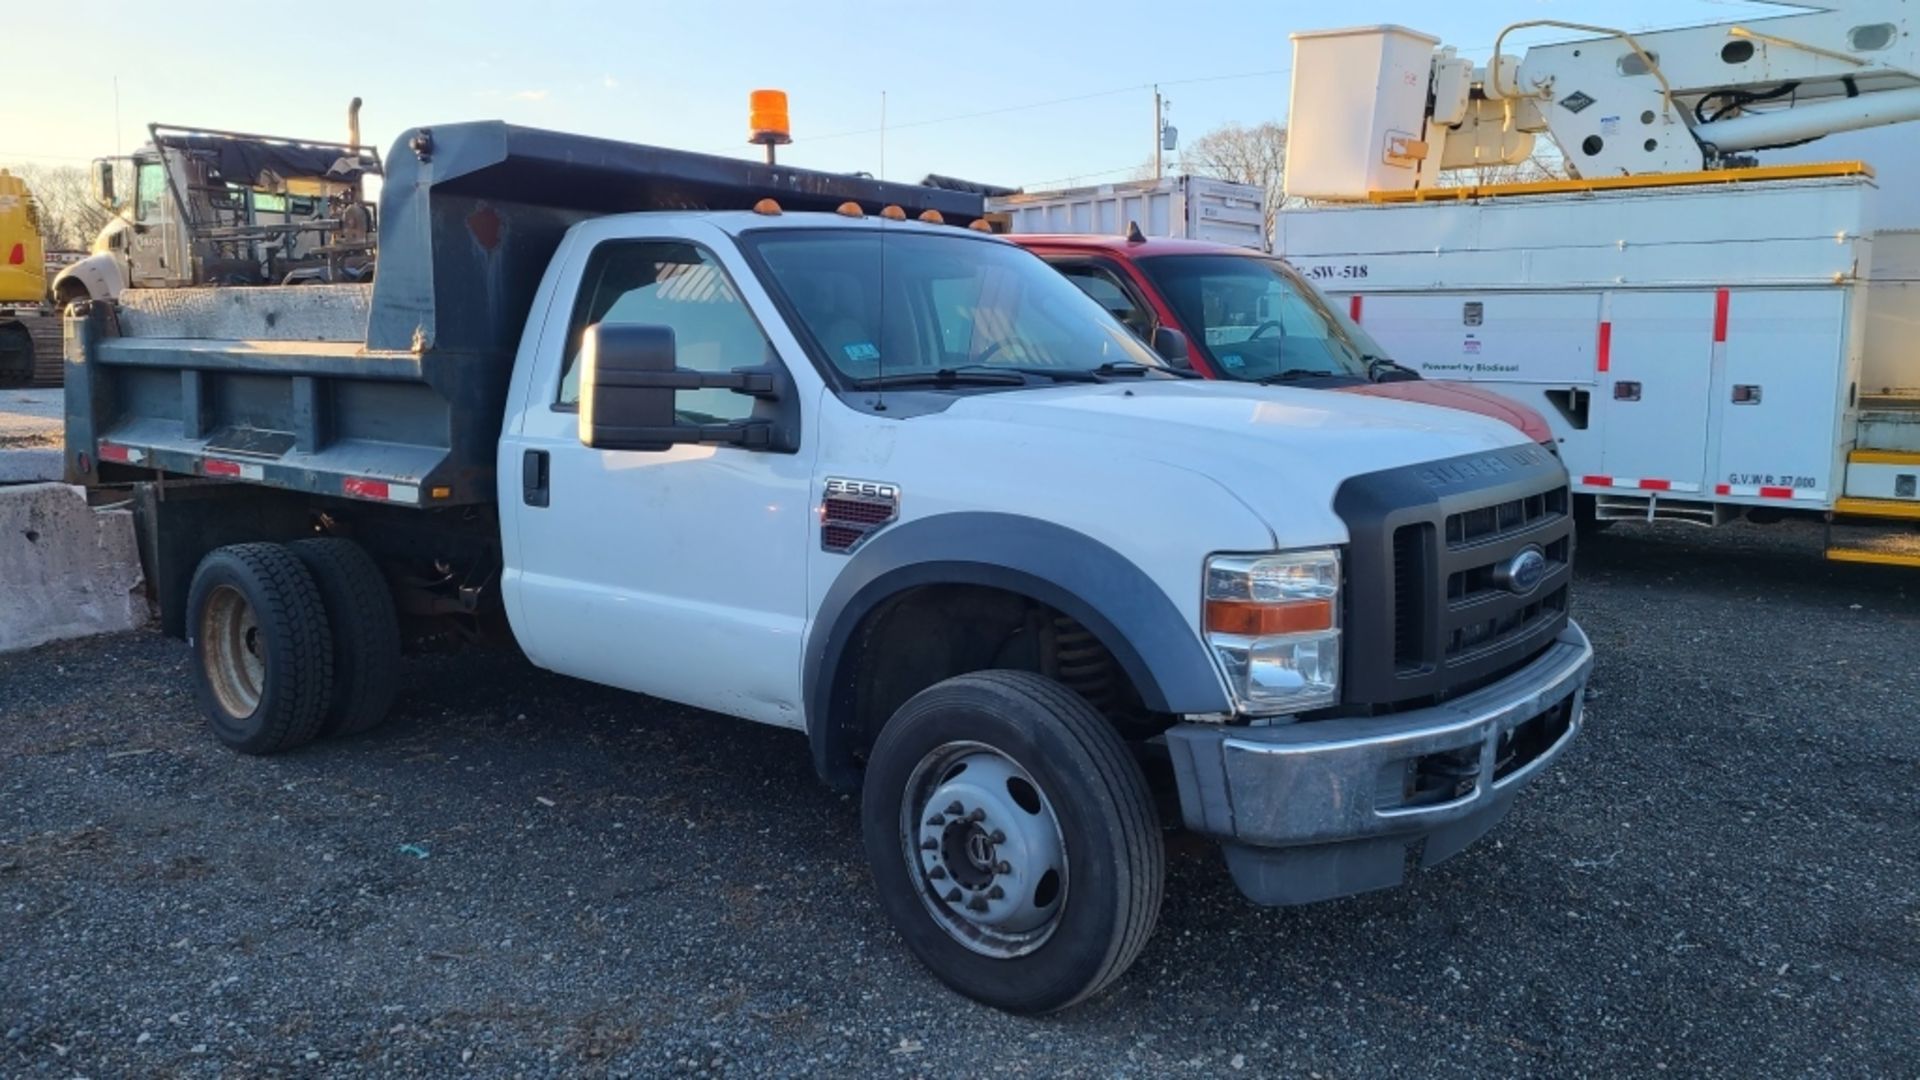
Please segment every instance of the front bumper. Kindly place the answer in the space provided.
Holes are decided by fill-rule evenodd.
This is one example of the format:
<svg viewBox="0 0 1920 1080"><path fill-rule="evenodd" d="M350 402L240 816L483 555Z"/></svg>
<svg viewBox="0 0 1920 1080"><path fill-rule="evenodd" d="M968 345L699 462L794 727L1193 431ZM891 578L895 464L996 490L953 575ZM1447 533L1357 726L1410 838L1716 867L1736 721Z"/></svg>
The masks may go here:
<svg viewBox="0 0 1920 1080"><path fill-rule="evenodd" d="M1591 645L1577 624L1569 622L1551 646L1521 670L1479 690L1425 709L1378 717L1327 720L1251 728L1189 723L1167 732L1186 826L1222 839L1234 881L1249 898L1262 904L1299 904L1400 884L1411 866L1431 866L1465 848L1503 818L1515 795L1570 745L1582 722L1582 694L1593 662Z"/></svg>

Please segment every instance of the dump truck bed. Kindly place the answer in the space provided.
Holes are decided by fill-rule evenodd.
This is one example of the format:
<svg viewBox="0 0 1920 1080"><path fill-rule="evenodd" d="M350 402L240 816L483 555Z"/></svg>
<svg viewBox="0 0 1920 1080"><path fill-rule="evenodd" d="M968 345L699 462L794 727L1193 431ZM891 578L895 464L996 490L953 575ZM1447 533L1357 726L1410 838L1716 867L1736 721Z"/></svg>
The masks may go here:
<svg viewBox="0 0 1920 1080"><path fill-rule="evenodd" d="M933 209L953 224L967 224L983 213L976 195L484 122L412 129L389 152L381 205L381 245L374 284L132 291L67 320L67 468L70 479L91 483L139 470L240 480L312 494L425 506L471 505L495 499L495 456L508 379L534 293L565 231L577 222L609 213L747 208L770 196L788 211L829 211L850 200L872 214L892 204L913 215Z"/></svg>

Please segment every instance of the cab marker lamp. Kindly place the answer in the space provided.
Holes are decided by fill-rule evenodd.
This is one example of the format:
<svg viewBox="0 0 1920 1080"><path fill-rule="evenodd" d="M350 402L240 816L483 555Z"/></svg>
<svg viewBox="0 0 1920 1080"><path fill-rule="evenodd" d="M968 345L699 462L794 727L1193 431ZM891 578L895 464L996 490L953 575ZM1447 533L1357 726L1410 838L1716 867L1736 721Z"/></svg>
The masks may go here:
<svg viewBox="0 0 1920 1080"><path fill-rule="evenodd" d="M902 208L896 205L890 205L883 208L880 213L881 217L891 221L902 221L906 220L906 213Z"/></svg>
<svg viewBox="0 0 1920 1080"><path fill-rule="evenodd" d="M1328 548L1263 555L1220 555L1207 560L1203 603L1206 638L1225 677L1239 713L1264 717L1336 705L1340 691L1340 647L1339 594L1341 570L1338 552Z"/></svg>

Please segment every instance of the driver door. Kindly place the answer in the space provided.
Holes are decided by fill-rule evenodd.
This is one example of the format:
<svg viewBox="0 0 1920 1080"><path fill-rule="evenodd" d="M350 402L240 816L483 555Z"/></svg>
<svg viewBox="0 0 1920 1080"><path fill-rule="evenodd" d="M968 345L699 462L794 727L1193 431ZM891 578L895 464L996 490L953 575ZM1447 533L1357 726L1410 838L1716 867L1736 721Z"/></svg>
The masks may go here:
<svg viewBox="0 0 1920 1080"><path fill-rule="evenodd" d="M707 445L677 445L659 452L590 449L578 439L578 352L585 327L598 322L667 326L675 334L678 367L720 372L779 360L738 282L748 283L758 304L768 303L730 243L716 235L713 245L678 237L582 239L593 247L578 270L556 295L520 430L504 439L503 467L522 472L520 490L503 484L517 541L510 563L509 608L521 644L538 664L557 672L773 724L803 727L800 689L813 440L804 431L800 454ZM682 424L746 419L753 399L724 390L680 391L675 400Z"/></svg>

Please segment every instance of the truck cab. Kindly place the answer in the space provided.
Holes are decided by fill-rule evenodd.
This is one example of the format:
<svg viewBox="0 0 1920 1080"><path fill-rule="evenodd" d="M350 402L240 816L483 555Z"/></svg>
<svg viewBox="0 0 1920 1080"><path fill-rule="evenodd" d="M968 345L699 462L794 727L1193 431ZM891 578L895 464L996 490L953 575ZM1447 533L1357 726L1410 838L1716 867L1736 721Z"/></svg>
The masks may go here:
<svg viewBox="0 0 1920 1080"><path fill-rule="evenodd" d="M1200 240L1071 234L1027 234L1008 237L1060 270L1144 340L1152 341L1163 328L1179 331L1187 348L1185 364L1206 378L1335 390L1465 410L1509 423L1542 445L1557 445L1551 429L1540 413L1507 397L1472 385L1429 381L1398 362L1356 322L1358 303L1344 313L1283 259L1237 246Z"/></svg>
<svg viewBox="0 0 1920 1080"><path fill-rule="evenodd" d="M948 192L488 123L411 130L389 158L381 263L373 284L123 294L71 314L67 449L75 480L147 482L135 495L165 627L188 638L195 689L215 737L242 753L272 753L379 724L397 693L401 626L474 636L503 631L541 668L791 731L824 783L858 796L865 850L881 906L912 953L962 994L1019 1013L1065 1009L1119 978L1151 934L1164 886L1163 800L1185 827L1219 842L1236 883L1256 903L1292 905L1391 886L1481 837L1574 740L1593 652L1569 611L1572 541L1565 470L1509 424L1406 402L1184 377L1040 259L974 227L980 202Z"/></svg>

